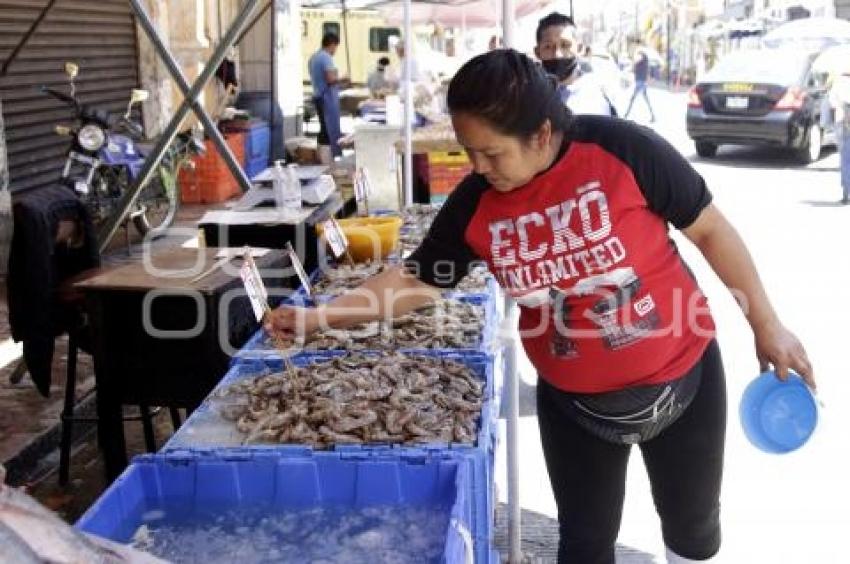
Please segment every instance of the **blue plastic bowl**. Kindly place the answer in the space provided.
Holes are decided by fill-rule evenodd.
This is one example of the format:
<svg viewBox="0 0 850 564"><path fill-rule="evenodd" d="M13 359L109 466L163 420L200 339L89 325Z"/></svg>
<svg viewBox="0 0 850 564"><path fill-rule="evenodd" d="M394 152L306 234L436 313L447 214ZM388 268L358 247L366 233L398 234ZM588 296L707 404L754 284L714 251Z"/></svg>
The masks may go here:
<svg viewBox="0 0 850 564"><path fill-rule="evenodd" d="M805 444L811 436L817 424L818 418L818 409L814 397L802 378L792 373L786 382L781 381L772 370L761 374L750 383L745 390L740 403L740 417L742 426L749 441L764 452L779 454L791 452Z"/></svg>

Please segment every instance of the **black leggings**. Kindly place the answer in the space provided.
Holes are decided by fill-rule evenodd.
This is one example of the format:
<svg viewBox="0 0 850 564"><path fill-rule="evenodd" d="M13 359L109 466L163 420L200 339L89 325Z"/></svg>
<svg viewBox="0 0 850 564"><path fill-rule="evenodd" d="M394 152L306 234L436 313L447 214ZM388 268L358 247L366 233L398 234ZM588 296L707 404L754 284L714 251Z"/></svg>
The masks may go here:
<svg viewBox="0 0 850 564"><path fill-rule="evenodd" d="M726 394L724 373L718 344L713 340L693 370L702 370L700 389L691 404L679 419L657 437L639 445L647 468L666 546L678 555L695 560L707 559L716 554L720 546L719 498L722 475L726 418ZM558 509L560 537L558 562L562 564L614 564L615 546L622 514L629 446L611 443L598 438L577 425L558 405L556 398L560 391L540 379L537 393L538 419L545 458Z"/></svg>

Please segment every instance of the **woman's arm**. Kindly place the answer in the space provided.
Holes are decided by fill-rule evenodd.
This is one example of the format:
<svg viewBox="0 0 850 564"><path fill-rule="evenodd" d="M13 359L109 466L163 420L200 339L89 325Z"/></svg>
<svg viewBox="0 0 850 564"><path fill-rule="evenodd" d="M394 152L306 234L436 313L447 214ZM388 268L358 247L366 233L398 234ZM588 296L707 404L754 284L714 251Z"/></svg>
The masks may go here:
<svg viewBox="0 0 850 564"><path fill-rule="evenodd" d="M307 336L320 329L344 327L368 321L394 318L424 306L440 297L440 290L424 283L398 265L366 280L362 285L324 305L314 308L284 306L273 311L266 319L265 328L269 332L285 338L296 336Z"/></svg>
<svg viewBox="0 0 850 564"><path fill-rule="evenodd" d="M797 337L783 326L772 306L762 284L751 256L739 234L714 205L709 205L700 214L694 223L683 230L684 234L697 246L710 265L727 287L733 291L754 333L757 356L762 370L767 369L769 364L773 366L780 378L786 378L790 369L796 370L814 389L815 382L812 368L805 351Z"/></svg>

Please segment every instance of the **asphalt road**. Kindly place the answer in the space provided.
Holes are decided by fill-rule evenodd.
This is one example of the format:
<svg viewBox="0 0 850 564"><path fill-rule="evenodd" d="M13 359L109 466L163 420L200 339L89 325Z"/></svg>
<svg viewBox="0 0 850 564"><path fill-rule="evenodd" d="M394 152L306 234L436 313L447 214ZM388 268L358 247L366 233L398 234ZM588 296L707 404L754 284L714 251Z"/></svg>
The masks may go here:
<svg viewBox="0 0 850 564"><path fill-rule="evenodd" d="M735 563L837 563L850 561L850 512L850 378L847 359L850 348L847 326L850 311L845 294L850 288L850 207L835 204L841 195L837 155L830 148L818 162L808 166L797 165L785 155L764 149L723 147L715 160L699 159L685 133L685 94L654 90L650 92L659 120L651 126L676 146L704 176L721 210L738 229L753 255L768 293L785 324L801 338L814 364L823 407L818 431L804 448L788 455L767 455L749 445L738 420L738 404L745 385L759 373L751 333L735 302L701 256L686 240L679 246L708 296L718 327L728 384L729 413L722 511L724 542L720 555L713 561ZM524 358L521 363L520 498L525 514L544 518L550 531L556 512L540 448L533 399L536 374ZM635 449L630 462L626 502L619 541L618 561L634 563L665 562L663 543L640 453ZM497 483L500 501L506 501L504 440L497 456ZM544 541L536 554L549 561L554 549ZM640 102L633 117L645 124L649 116ZM536 518L526 537L534 537L541 521Z"/></svg>

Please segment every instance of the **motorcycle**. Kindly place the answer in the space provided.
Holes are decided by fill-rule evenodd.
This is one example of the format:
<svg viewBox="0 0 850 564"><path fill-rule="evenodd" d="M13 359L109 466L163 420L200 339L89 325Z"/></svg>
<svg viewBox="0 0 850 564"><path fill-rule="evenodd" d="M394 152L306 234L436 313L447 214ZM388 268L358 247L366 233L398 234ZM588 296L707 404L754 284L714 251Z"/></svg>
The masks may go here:
<svg viewBox="0 0 850 564"><path fill-rule="evenodd" d="M145 90L133 89L125 115L115 117L105 110L82 103L77 95L74 80L79 72L79 66L70 62L65 64L65 72L70 82L70 95L42 85L41 91L65 103L73 109L76 126L58 125L54 129L58 135L73 137L62 173L62 182L74 191L88 208L94 225L98 227L119 210L119 202L141 173L147 152L152 146L143 144L144 131L142 126L131 118L134 105L146 101L149 95ZM128 216L140 234L155 237L161 235L173 223L179 207L180 199L177 177L180 169L193 166L192 157L204 153L204 145L190 132L179 134L169 147L154 176L142 190Z"/></svg>

